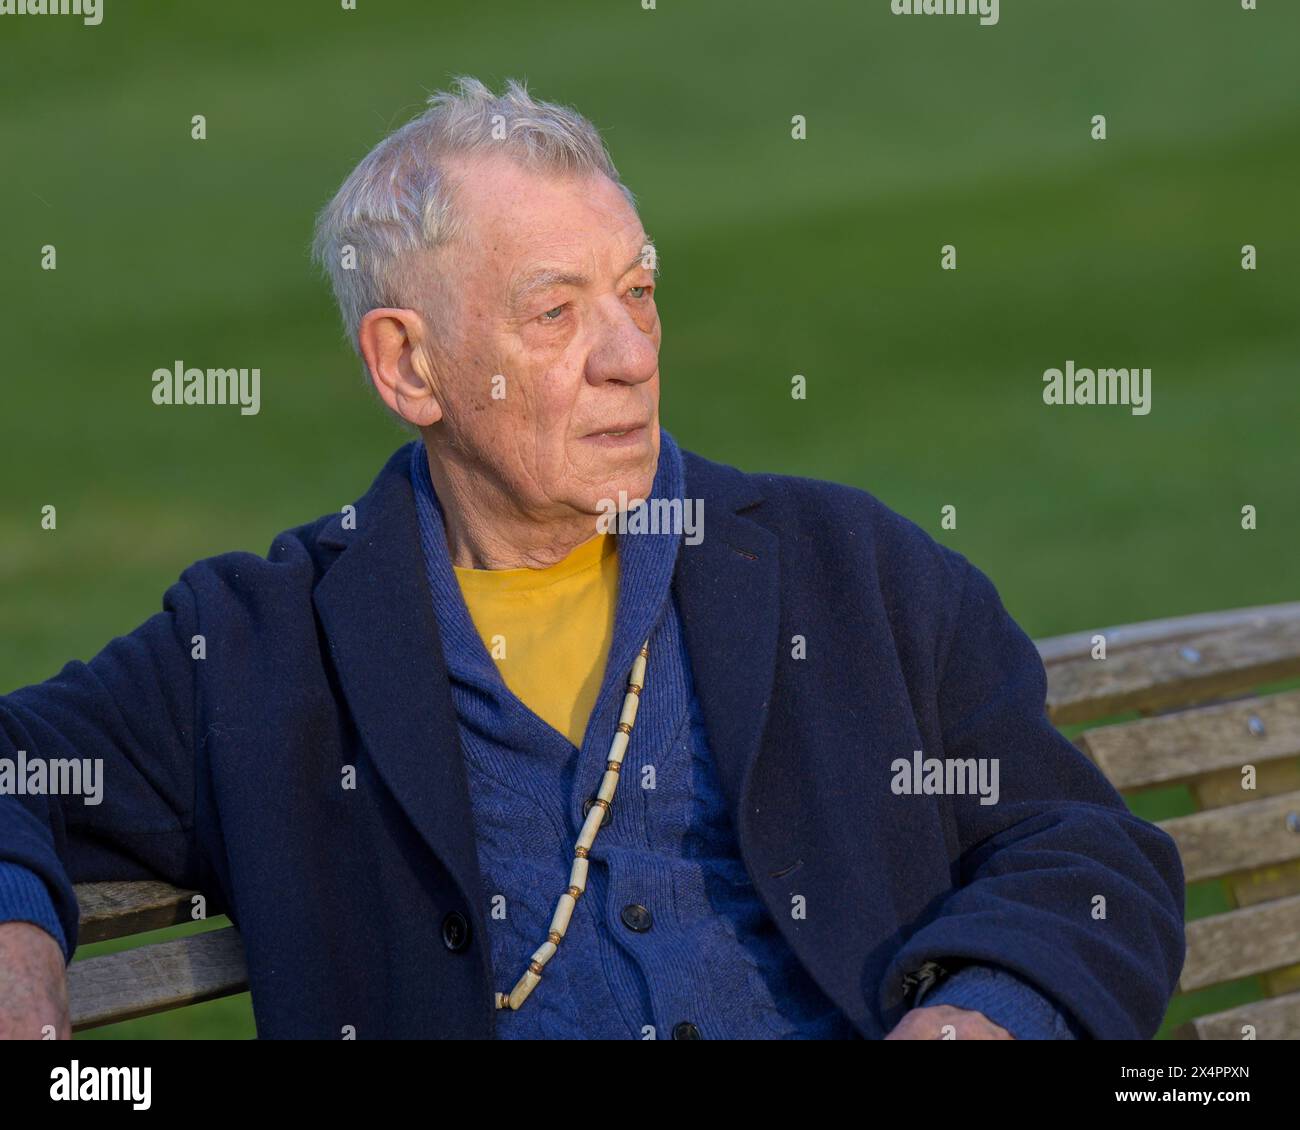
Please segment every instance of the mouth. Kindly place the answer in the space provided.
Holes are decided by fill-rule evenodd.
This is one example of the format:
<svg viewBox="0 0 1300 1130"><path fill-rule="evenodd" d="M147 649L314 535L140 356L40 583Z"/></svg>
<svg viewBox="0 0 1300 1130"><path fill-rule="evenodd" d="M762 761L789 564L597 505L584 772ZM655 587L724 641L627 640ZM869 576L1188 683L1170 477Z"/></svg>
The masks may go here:
<svg viewBox="0 0 1300 1130"><path fill-rule="evenodd" d="M627 446L641 443L648 438L648 426L643 423L628 422L618 424L584 436L584 441L598 444L602 446Z"/></svg>

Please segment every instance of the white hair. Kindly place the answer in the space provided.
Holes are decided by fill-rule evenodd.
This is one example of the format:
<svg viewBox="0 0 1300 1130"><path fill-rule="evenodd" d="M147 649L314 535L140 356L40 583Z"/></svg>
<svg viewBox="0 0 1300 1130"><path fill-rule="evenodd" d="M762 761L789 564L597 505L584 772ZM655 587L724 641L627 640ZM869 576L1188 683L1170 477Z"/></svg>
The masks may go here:
<svg viewBox="0 0 1300 1130"><path fill-rule="evenodd" d="M510 79L500 97L474 77L457 76L454 92L437 91L428 100L429 108L380 142L356 167L317 218L312 254L329 274L347 335L358 353L358 327L366 312L377 307L410 307L432 314L423 300L417 306L418 274L416 259L456 238L462 227L444 162L446 158L490 151L503 152L526 167L562 174L603 174L614 182L635 208L635 197L622 183L600 135L592 123L572 109L552 103L535 101L523 83Z"/></svg>

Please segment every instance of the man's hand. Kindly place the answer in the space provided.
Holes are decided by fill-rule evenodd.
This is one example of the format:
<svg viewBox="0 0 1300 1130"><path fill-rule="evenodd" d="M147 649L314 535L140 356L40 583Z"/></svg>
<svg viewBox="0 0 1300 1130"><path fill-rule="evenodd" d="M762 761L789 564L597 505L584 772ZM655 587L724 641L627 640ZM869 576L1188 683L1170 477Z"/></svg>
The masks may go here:
<svg viewBox="0 0 1300 1130"><path fill-rule="evenodd" d="M0 1039L44 1039L52 1031L57 1039L71 1039L71 1030L64 955L57 941L46 931L29 922L0 922Z"/></svg>
<svg viewBox="0 0 1300 1130"><path fill-rule="evenodd" d="M891 1040L934 1040L948 1038L962 1040L1010 1040L1015 1039L1007 1030L992 1022L981 1013L948 1005L915 1008L905 1014L898 1024L884 1039Z"/></svg>

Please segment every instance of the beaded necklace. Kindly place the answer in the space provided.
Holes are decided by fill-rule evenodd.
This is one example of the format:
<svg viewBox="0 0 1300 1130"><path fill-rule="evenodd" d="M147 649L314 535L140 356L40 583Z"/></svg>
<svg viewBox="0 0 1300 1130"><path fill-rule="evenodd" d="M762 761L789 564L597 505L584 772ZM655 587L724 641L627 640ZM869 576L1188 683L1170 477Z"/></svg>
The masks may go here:
<svg viewBox="0 0 1300 1130"><path fill-rule="evenodd" d="M510 993L495 993L495 1008L518 1010L540 982L544 967L555 954L567 930L577 900L585 890L588 870L588 853L608 812L618 784L622 762L630 740L644 683L648 651L648 638L643 644L633 663L619 721L612 741L602 782L589 810L575 847L568 887L560 897L550 925L546 941L533 954L526 969Z"/></svg>

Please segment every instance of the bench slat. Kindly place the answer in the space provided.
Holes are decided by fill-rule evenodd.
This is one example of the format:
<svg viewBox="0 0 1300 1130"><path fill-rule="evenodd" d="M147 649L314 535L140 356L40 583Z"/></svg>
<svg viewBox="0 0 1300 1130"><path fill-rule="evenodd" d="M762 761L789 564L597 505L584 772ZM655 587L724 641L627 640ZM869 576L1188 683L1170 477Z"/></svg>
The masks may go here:
<svg viewBox="0 0 1300 1130"><path fill-rule="evenodd" d="M242 992L248 988L242 941L233 926L72 963L68 968L69 999L74 1032Z"/></svg>
<svg viewBox="0 0 1300 1130"><path fill-rule="evenodd" d="M1244 778L1242 770L1247 761L1233 768L1212 772L1190 782L1190 790L1199 811L1238 804L1246 801L1278 796L1291 792L1300 791L1300 757L1290 757L1275 761L1266 761L1251 757L1248 763L1254 768L1254 788L1250 790L1243 789Z"/></svg>
<svg viewBox="0 0 1300 1130"><path fill-rule="evenodd" d="M1048 670L1048 706L1051 719L1058 725L1085 721L1132 710L1150 711L1222 697L1234 691L1248 690L1262 683L1300 675L1300 620L1280 619L1258 627L1243 627L1188 637L1182 641L1145 644L1111 654L1104 660L1093 660L1090 656L1056 663Z"/></svg>
<svg viewBox="0 0 1300 1130"><path fill-rule="evenodd" d="M1046 666L1074 659L1088 658L1091 654L1094 636L1101 635L1106 638L1108 655L1138 645L1176 641L1213 632L1241 628L1258 629L1283 620L1300 620L1300 602L1285 603L1188 615L1071 633L1035 641L1041 657Z"/></svg>
<svg viewBox="0 0 1300 1130"><path fill-rule="evenodd" d="M151 931L191 920L191 899L197 892L179 889L159 881L114 881L76 884L74 888L80 911L79 945Z"/></svg>
<svg viewBox="0 0 1300 1130"><path fill-rule="evenodd" d="M1300 894L1186 923L1186 958L1178 988L1185 992L1279 968L1294 963L1300 934Z"/></svg>
<svg viewBox="0 0 1300 1130"><path fill-rule="evenodd" d="M1290 792L1281 796L1241 803L1164 821L1158 825L1175 839L1188 883L1300 859L1300 792ZM1291 816L1297 827L1293 831L1287 818Z"/></svg>
<svg viewBox="0 0 1300 1130"><path fill-rule="evenodd" d="M1179 1027L1173 1034L1175 1039L1224 1040L1243 1040L1243 1026L1254 1025L1256 1040L1300 1040L1300 992L1288 995L1249 1003L1226 1011L1196 1018Z"/></svg>
<svg viewBox="0 0 1300 1130"><path fill-rule="evenodd" d="M1085 730L1076 741L1117 789L1125 790L1186 781L1221 769L1240 771L1241 766L1300 756L1300 690L1197 708L1163 716Z"/></svg>

